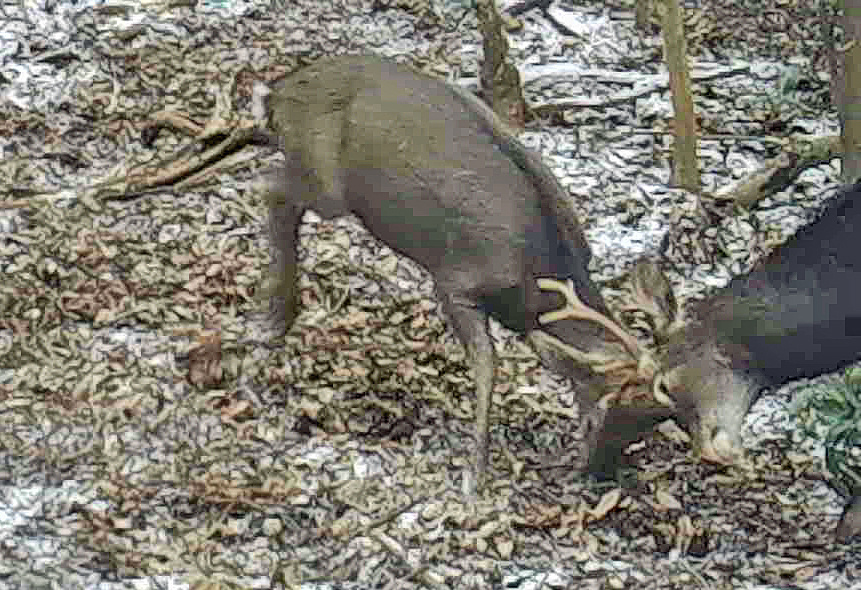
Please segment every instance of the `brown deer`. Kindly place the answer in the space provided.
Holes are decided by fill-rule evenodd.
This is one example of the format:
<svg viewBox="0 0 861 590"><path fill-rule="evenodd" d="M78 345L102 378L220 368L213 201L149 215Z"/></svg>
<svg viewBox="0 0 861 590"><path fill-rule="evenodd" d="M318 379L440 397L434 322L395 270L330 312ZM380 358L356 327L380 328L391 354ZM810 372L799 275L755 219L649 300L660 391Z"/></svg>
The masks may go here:
<svg viewBox="0 0 861 590"><path fill-rule="evenodd" d="M326 58L277 82L271 90L258 91L267 132L285 155L284 167L270 177L266 196L269 203L273 277L272 309L288 329L295 315L296 231L304 210L311 208L326 218L354 213L371 233L394 249L423 265L432 274L443 310L466 349L476 382L476 448L473 460L474 478L464 486L470 491L480 484L487 462L488 420L495 364L494 351L487 324L488 315L521 334L534 331L542 314L554 311L564 300L572 304L563 312L544 317L545 331L533 342L543 361L556 371L577 381L592 400L642 382L650 367L636 340L615 323L587 270L591 252L572 209L569 196L540 158L517 141L485 105L466 91L392 61L370 56ZM537 279L560 280L538 288Z"/></svg>

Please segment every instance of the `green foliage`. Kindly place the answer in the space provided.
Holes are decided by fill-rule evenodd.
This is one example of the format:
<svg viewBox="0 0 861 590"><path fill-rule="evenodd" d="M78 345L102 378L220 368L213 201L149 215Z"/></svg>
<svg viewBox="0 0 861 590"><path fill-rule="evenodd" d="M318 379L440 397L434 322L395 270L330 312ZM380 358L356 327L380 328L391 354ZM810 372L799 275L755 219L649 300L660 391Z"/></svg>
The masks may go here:
<svg viewBox="0 0 861 590"><path fill-rule="evenodd" d="M861 446L861 369L848 369L842 383L828 386L811 388L797 403L797 416L800 424L806 435L816 438L824 436L826 468L835 476L834 485L845 495L861 492L861 465L852 453L853 447Z"/></svg>
<svg viewBox="0 0 861 590"><path fill-rule="evenodd" d="M820 107L811 103L809 87L810 72L801 70L798 66L789 64L781 69L779 77L771 88L751 102L749 112L754 118L763 122L774 121L790 122L796 117L809 117L816 113Z"/></svg>

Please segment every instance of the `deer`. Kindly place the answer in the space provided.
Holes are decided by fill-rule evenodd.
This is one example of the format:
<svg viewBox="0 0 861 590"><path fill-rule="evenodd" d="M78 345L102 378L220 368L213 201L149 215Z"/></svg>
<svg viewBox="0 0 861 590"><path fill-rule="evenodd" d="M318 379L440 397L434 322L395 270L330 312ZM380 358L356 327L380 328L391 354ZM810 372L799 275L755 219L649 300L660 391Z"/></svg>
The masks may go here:
<svg viewBox="0 0 861 590"><path fill-rule="evenodd" d="M843 188L825 207L818 220L803 227L754 266L749 273L733 278L727 285L694 304L685 314L655 261L640 260L632 273L633 294L631 308L646 312L655 329L654 338L662 343L654 357L659 368L654 374L653 387L660 398L671 402L656 411L671 415L690 430L695 451L706 461L732 465L745 457L740 438L745 417L762 392L802 377L815 377L841 368L861 358L861 253L857 244L861 229L861 184ZM610 420L596 434L590 464L594 472L610 472L619 460L612 447L621 425ZM861 491L855 486L836 533L839 540L847 540L861 532Z"/></svg>
<svg viewBox="0 0 861 590"><path fill-rule="evenodd" d="M463 489L471 495L483 484L488 460L489 416L496 360L488 325L489 316L527 337L544 365L579 384L592 406L606 396L646 398L654 367L647 350L615 320L588 271L591 251L573 209L572 199L538 155L526 148L482 101L464 89L390 60L370 55L324 58L266 87L255 88L255 109L265 133L284 155L284 164L267 175L262 193L268 205L272 280L270 308L277 325L289 330L296 316L297 229L304 212L311 208L324 219L354 214L376 238L430 271L444 315L466 350L476 389L475 448Z"/></svg>

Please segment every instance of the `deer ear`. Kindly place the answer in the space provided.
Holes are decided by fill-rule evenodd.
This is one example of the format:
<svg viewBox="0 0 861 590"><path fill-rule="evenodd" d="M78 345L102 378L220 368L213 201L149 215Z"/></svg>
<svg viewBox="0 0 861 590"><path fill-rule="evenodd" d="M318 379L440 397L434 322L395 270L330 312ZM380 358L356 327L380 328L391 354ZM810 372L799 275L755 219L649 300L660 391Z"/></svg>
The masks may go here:
<svg viewBox="0 0 861 590"><path fill-rule="evenodd" d="M680 307L673 293L671 285L657 263L651 260L643 258L637 261L631 273L631 278L634 303L623 306L623 311L641 311L645 313L653 333L656 343L661 344L667 341L668 334L681 323L681 312Z"/></svg>

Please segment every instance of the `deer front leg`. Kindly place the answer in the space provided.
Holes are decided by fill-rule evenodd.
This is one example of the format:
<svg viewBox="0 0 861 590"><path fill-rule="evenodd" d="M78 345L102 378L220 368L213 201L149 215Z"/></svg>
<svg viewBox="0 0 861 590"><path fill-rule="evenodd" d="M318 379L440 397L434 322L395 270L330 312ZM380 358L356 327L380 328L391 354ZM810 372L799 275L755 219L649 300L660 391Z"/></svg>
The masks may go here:
<svg viewBox="0 0 861 590"><path fill-rule="evenodd" d="M484 483L488 460L489 432L489 414L492 395L495 364L495 353L485 313L478 309L473 301L452 296L442 296L444 309L462 343L465 347L468 361L471 367L475 382L476 394L475 427L475 447L472 459L472 471L464 481L464 493L470 497L474 497L476 492Z"/></svg>

